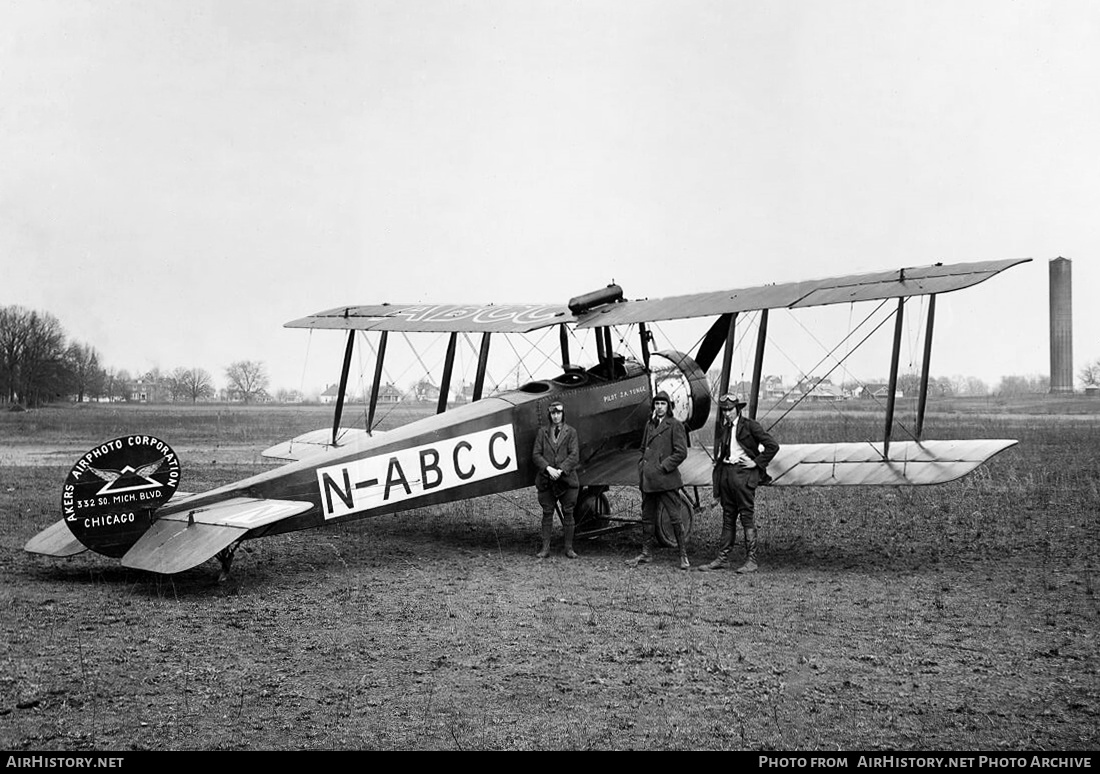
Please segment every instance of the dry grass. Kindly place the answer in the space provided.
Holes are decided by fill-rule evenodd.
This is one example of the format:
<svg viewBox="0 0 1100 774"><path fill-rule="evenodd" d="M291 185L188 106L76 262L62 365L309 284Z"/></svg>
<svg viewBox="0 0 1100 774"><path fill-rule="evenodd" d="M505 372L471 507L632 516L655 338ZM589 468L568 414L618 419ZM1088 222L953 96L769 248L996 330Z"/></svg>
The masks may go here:
<svg viewBox="0 0 1100 774"><path fill-rule="evenodd" d="M1019 437L1021 444L962 481L932 488L767 489L759 499L762 571L752 577L679 572L668 550L651 566L628 570L621 561L635 552L637 536L629 531L581 544L581 560L533 560L538 511L530 491L248 543L237 557L235 583L219 586L213 564L170 578L134 572L93 554L58 562L22 553L24 541L54 519L67 466L0 469L0 747L11 750L238 749L481 749L1092 750L1100 741L1097 557L1100 529L1100 424L1095 416L963 407L930 417L930 436ZM138 428L173 438L254 440L258 446L325 424L324 414L295 418L256 410L228 417L147 410L133 420L39 415L25 442L74 441L81 445ZM719 538L718 511L706 498L691 541L694 561L709 559ZM185 486L194 490L246 475L254 465L185 465ZM781 441L849 431L807 411L800 426L783 424ZM636 508L635 493L616 492L617 507ZM0 429L7 445L12 420L5 416Z"/></svg>

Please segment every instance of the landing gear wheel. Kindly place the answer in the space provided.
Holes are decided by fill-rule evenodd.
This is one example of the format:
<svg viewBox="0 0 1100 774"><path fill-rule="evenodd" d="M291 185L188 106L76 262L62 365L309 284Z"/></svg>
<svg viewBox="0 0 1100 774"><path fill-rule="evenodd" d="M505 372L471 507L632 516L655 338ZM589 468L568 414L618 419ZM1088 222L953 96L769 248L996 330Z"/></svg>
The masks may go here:
<svg viewBox="0 0 1100 774"><path fill-rule="evenodd" d="M606 528L610 523L606 517L611 514L611 506L606 493L607 487L585 487L579 494L578 501L574 511L574 517L577 535Z"/></svg>
<svg viewBox="0 0 1100 774"><path fill-rule="evenodd" d="M659 543L666 547L676 547L677 543L672 521L667 510L662 507L656 525L656 537ZM680 518L685 541L690 534L692 528L695 509L694 505L688 500L684 493L680 492L681 509Z"/></svg>

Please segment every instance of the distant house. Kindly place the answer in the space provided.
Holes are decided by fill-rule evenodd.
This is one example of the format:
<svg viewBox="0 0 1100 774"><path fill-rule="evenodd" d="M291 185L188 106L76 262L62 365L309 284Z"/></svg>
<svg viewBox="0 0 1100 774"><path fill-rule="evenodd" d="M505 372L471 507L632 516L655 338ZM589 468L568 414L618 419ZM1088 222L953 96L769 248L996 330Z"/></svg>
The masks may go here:
<svg viewBox="0 0 1100 774"><path fill-rule="evenodd" d="M245 394L239 389L235 387L229 387L221 389L218 394L221 401L229 403L245 403ZM250 403L270 403L275 402L273 398L266 390L262 389L251 395Z"/></svg>
<svg viewBox="0 0 1100 774"><path fill-rule="evenodd" d="M402 400L402 393L390 383L379 387L378 404L395 404ZM319 396L320 403L327 405L335 404L339 397L339 385L329 385ZM348 394L344 396L346 404L365 403L369 400L369 395L365 398L356 395Z"/></svg>
<svg viewBox="0 0 1100 774"><path fill-rule="evenodd" d="M794 392L795 388L788 387L781 376L767 375L762 378L759 393L759 399L766 404L775 403ZM752 394L752 384L748 380L731 383L728 389L729 393L742 395L747 401ZM717 390L717 381L712 382L712 388Z"/></svg>
<svg viewBox="0 0 1100 774"><path fill-rule="evenodd" d="M130 382L128 386L129 401L144 403L156 403L167 402L171 400L171 392L167 384L162 380L155 379L151 375L146 375Z"/></svg>
<svg viewBox="0 0 1100 774"><path fill-rule="evenodd" d="M395 404L401 402L403 395L394 385L388 383L379 387L377 404Z"/></svg>
<svg viewBox="0 0 1100 774"><path fill-rule="evenodd" d="M468 403L473 401L474 385L471 383L464 382L459 388L452 390L452 397L451 402L457 404Z"/></svg>
<svg viewBox="0 0 1100 774"><path fill-rule="evenodd" d="M889 384L867 384L863 386L859 393L860 399L876 399L885 400L889 394ZM902 390L895 390L895 398L900 398L904 396Z"/></svg>
<svg viewBox="0 0 1100 774"><path fill-rule="evenodd" d="M440 388L426 379L417 383L414 387L412 392L414 400L422 402L430 402L434 403L438 402L440 394Z"/></svg>
<svg viewBox="0 0 1100 774"><path fill-rule="evenodd" d="M337 385L329 385L321 394L319 398L321 404L329 405L334 403L337 401L339 394L339 390Z"/></svg>
<svg viewBox="0 0 1100 774"><path fill-rule="evenodd" d="M832 384L825 382L811 385L809 384L802 385L803 393L806 400L815 401L840 401L845 400L851 395L846 393L842 388Z"/></svg>
<svg viewBox="0 0 1100 774"><path fill-rule="evenodd" d="M423 381L415 385L408 397L415 401L435 404L439 402L442 391L439 387L427 381ZM471 386L469 396L460 388L450 390L447 399L448 404L460 404L470 402L472 398L472 388Z"/></svg>
<svg viewBox="0 0 1100 774"><path fill-rule="evenodd" d="M778 376L765 376L762 388L762 397L766 402L773 403L778 401L784 398L790 389L784 384L782 378Z"/></svg>

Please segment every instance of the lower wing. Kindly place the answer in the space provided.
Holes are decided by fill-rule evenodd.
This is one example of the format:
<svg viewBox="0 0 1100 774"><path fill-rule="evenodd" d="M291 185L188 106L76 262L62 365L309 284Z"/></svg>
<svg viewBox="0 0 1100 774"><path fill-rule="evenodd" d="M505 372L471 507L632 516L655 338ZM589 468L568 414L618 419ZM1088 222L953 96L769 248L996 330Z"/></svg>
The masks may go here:
<svg viewBox="0 0 1100 774"><path fill-rule="evenodd" d="M1017 444L1015 440L994 439L990 440L952 440L891 442L887 455L880 443L791 444L783 446L768 467L774 485L799 486L924 485L945 483L966 475L995 455ZM579 471L582 485L637 486L639 451L625 450L602 456ZM685 486L710 486L713 463L707 450L691 446L680 470Z"/></svg>
<svg viewBox="0 0 1100 774"><path fill-rule="evenodd" d="M261 452L261 456L266 458L287 461L295 461L341 446L349 445L363 438L379 435L382 431L371 433L359 428L340 428L337 434L336 445L333 444L331 429L324 428L302 434L292 439L270 447Z"/></svg>

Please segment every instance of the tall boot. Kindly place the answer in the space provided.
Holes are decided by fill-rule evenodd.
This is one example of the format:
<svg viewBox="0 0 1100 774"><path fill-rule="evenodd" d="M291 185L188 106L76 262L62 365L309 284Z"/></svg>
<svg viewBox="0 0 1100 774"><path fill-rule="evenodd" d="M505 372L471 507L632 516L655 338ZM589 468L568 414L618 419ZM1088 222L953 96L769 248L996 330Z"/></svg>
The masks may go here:
<svg viewBox="0 0 1100 774"><path fill-rule="evenodd" d="M553 512L549 514L544 514L542 521L542 547L536 556L540 559L544 559L549 556L552 536L553 522Z"/></svg>
<svg viewBox="0 0 1100 774"><path fill-rule="evenodd" d="M673 524L680 560L680 570L689 570L691 566L689 561L686 542L681 524Z"/></svg>
<svg viewBox="0 0 1100 774"><path fill-rule="evenodd" d="M563 525L564 537L564 552L566 556L571 559L574 559L578 557L573 548L573 541L575 530L575 523L570 523Z"/></svg>
<svg viewBox="0 0 1100 774"><path fill-rule="evenodd" d="M698 569L703 572L724 569L729 566L729 558L735 539L735 533L736 527L731 528L724 525L721 536L719 550L715 559L708 563L700 566Z"/></svg>
<svg viewBox="0 0 1100 774"><path fill-rule="evenodd" d="M746 554L746 562L735 572L742 574L755 572L758 568L756 560L756 550L757 546L756 537L756 530L753 528L744 530L745 535L744 539Z"/></svg>
<svg viewBox="0 0 1100 774"><path fill-rule="evenodd" d="M652 552L655 539L654 525L647 523L643 525L643 539L641 553L632 559L627 561L627 564L634 566L651 562L652 560Z"/></svg>

